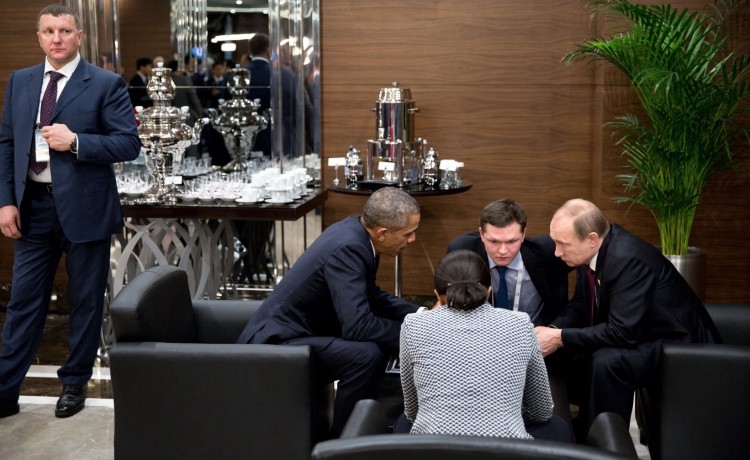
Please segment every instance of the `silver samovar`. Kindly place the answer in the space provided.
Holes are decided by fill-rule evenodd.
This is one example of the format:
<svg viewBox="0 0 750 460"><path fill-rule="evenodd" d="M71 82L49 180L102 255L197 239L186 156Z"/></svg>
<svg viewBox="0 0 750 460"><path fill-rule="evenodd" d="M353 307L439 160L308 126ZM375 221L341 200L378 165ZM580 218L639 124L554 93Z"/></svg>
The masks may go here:
<svg viewBox="0 0 750 460"><path fill-rule="evenodd" d="M193 127L185 123L189 116L188 107L177 108L170 105L175 93L175 86L171 76L171 69L163 67L155 67L152 71L147 87L147 91L154 104L149 108L136 107L136 117L139 122L138 132L142 145L146 148L147 166L155 183L138 202L143 204L176 203L178 193L177 180L185 149L199 142L202 129L209 119L198 120Z"/></svg>
<svg viewBox="0 0 750 460"><path fill-rule="evenodd" d="M206 110L211 116L211 123L223 136L228 149L233 158L223 169L227 172L244 170L246 161L255 141L258 132L268 127L270 115L268 110L261 114L257 113L260 108L259 100L251 100L246 97L250 83L250 71L244 68L238 67L230 70L230 79L227 85L232 97L219 105L220 114L214 109Z"/></svg>

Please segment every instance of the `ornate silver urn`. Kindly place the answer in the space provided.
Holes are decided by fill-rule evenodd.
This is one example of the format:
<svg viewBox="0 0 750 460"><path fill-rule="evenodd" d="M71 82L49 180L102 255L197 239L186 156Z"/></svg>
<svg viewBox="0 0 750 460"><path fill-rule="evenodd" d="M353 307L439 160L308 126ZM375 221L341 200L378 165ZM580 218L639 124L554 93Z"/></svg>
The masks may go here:
<svg viewBox="0 0 750 460"><path fill-rule="evenodd" d="M439 156L437 151L430 147L428 151L425 153L421 162L420 175L420 182L424 183L426 186L431 187L435 186L439 181L440 177L439 162Z"/></svg>
<svg viewBox="0 0 750 460"><path fill-rule="evenodd" d="M139 122L138 132L142 145L146 148L147 166L154 180L154 184L139 202L145 204L176 203L179 190L177 185L183 155L186 147L199 143L201 131L209 119L198 120L193 127L185 123L188 117L188 107L177 108L170 105L176 91L171 76L171 69L163 67L155 67L152 72L147 88L147 92L154 103L153 107L145 108L140 106L136 107L136 117Z"/></svg>
<svg viewBox="0 0 750 460"><path fill-rule="evenodd" d="M250 84L250 71L244 68L238 67L230 70L230 79L227 85L232 98L220 104L218 113L215 109L208 109L212 124L223 136L228 150L232 156L232 160L222 169L227 172L245 170L245 162L254 144L258 132L268 127L270 116L268 109L262 115L258 113L260 106L259 100L251 100L247 98L248 89Z"/></svg>
<svg viewBox="0 0 750 460"><path fill-rule="evenodd" d="M346 155L346 176L347 184L351 185L355 184L359 181L363 180L363 162L361 158L360 151L350 145L349 150Z"/></svg>

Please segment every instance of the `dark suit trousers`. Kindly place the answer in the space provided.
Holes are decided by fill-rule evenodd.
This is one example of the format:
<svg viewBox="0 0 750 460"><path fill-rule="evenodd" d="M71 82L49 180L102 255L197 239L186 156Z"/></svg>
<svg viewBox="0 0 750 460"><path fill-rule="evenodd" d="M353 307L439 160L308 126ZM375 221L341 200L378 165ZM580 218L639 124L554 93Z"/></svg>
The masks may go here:
<svg viewBox="0 0 750 460"><path fill-rule="evenodd" d="M651 383L655 375L662 345L661 341L642 343L633 348L621 348L607 347L598 349L589 356L578 356L570 361L571 366L568 370L569 382L569 390L579 394L579 399L571 395L571 401L581 404L580 420L576 420L576 434L580 442L597 414L604 412L614 412L620 415L626 423L630 422L635 390Z"/></svg>
<svg viewBox="0 0 750 460"><path fill-rule="evenodd" d="M335 438L340 435L357 401L364 399L374 398L378 381L383 377L388 355L382 351L378 344L371 342L348 341L341 338L323 337L305 337L291 340L285 343L292 345L311 345L313 350L315 362L315 374L319 380L316 384L323 385L338 380L334 407L333 420L330 432L330 437Z"/></svg>
<svg viewBox="0 0 750 460"><path fill-rule="evenodd" d="M42 336L57 266L63 251L67 255L65 263L69 280L68 289L70 307L69 324L69 357L58 371L58 376L62 384L85 385L90 378L98 347L103 313L103 304L109 269L109 256L110 240L81 243L72 243L64 236L58 220L53 195L43 187L31 185L27 189L21 208L23 236L15 242L12 290L2 334L2 346L0 350L0 405L17 401L21 383L33 360Z"/></svg>

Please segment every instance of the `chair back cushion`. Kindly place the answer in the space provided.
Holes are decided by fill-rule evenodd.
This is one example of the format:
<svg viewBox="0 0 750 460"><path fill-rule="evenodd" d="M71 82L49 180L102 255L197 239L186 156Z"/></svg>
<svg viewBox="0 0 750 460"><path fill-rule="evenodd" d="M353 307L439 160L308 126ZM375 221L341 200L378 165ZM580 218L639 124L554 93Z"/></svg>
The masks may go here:
<svg viewBox="0 0 750 460"><path fill-rule="evenodd" d="M186 272L173 266L158 266L147 269L133 278L116 296L110 308L116 342L133 342L144 341L186 343L195 342L198 336Z"/></svg>
<svg viewBox="0 0 750 460"><path fill-rule="evenodd" d="M747 449L747 436L750 423L750 393L747 386L750 381L750 347L716 344L665 344L660 368L659 397L661 408L659 424L660 440L658 447L661 460L678 459L706 459L735 458Z"/></svg>
<svg viewBox="0 0 750 460"><path fill-rule="evenodd" d="M259 300L211 300L196 299L192 300L198 333L198 343L235 343L251 318L263 302Z"/></svg>
<svg viewBox="0 0 750 460"><path fill-rule="evenodd" d="M706 304L706 307L720 334L724 344L750 346L750 304Z"/></svg>

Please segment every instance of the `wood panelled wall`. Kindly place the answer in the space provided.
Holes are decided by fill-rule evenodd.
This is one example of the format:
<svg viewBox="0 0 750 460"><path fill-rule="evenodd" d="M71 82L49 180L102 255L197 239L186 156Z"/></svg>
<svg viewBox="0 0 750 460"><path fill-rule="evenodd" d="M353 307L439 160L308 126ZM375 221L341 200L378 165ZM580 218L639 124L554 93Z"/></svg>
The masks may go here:
<svg viewBox="0 0 750 460"><path fill-rule="evenodd" d="M123 73L128 81L136 74L135 62L140 58L145 57L152 59L157 56L163 56L168 62L171 58L170 13L170 0L118 0L120 17L121 63L124 68Z"/></svg>
<svg viewBox="0 0 750 460"><path fill-rule="evenodd" d="M364 152L375 131L375 116L371 111L380 89L396 81L410 90L420 112L415 115L416 133L439 151L441 158L465 161L464 178L475 184L469 192L457 196L421 198L422 218L417 241L404 252L404 294L431 294L431 267L441 258L448 243L459 234L476 228L481 207L497 198L510 197L525 204L529 216L528 235L546 234L551 213L568 198L581 197L595 201L611 219L653 243L658 243L657 229L648 211L614 203L612 198L624 193L614 176L620 172L621 160L604 122L638 107L626 80L606 65L562 64L559 59L577 42L606 30L606 23L591 17L584 0L528 0L524 2L505 0L381 0L375 3L358 0L321 0L322 114L324 157L344 155L350 143ZM750 224L750 149L742 145L736 152L734 170L720 174L710 182L696 217L691 243L708 250L708 302L750 302L750 240L745 233ZM121 47L126 76L132 76L135 58L169 54L168 0L121 0ZM38 63L42 56L33 33L36 14L48 1L30 0L6 10L0 31L5 47L0 70L0 95L12 69ZM360 211L365 198L331 193L324 209L324 226ZM750 48L750 12L744 9L731 24L737 45L746 53ZM383 258L378 276L382 288L393 289L393 261ZM2 238L1 280L10 270L9 242ZM701 8L707 1L674 0L674 5ZM324 180L331 181L333 169L324 167Z"/></svg>
<svg viewBox="0 0 750 460"><path fill-rule="evenodd" d="M8 0L3 0L3 13L0 19L0 43L4 44L0 66L0 107L4 104L5 93L9 76L13 70L30 66L43 62L44 55L40 47L36 33L36 19L39 11L49 4L54 3L61 3L48 0L27 0L23 2L12 2ZM8 283L11 279L13 256L13 241L0 234L0 283Z"/></svg>
<svg viewBox="0 0 750 460"><path fill-rule="evenodd" d="M321 2L323 138L325 156L343 156L350 144L366 152L366 141L375 136L375 115L371 112L381 88L395 81L410 90L420 112L415 115L416 132L438 150L442 159L452 158L465 162L463 177L475 184L468 193L446 197L420 199L423 211L416 242L404 251L403 291L407 294L431 293L431 265L438 261L450 241L460 233L477 228L479 212L486 203L506 196L525 204L529 218L528 235L546 234L552 213L568 198L581 197L595 201L610 218L653 243L658 243L657 229L648 211L614 203L612 198L624 193L614 176L620 172L621 160L604 122L635 107L631 89L620 75L603 65L561 64L560 59L578 41L597 34L605 25L591 18L583 0L528 0L523 2L507 0L360 1L356 0L328 0ZM707 301L750 301L750 239L746 235L750 222L750 148L738 149L734 170L712 179L698 212L691 242L708 250ZM325 207L325 226L360 210L365 199L332 193ZM741 45L750 44L750 18L745 10L732 26ZM384 258L378 276L382 288L392 288L393 266ZM675 0L674 5L700 7L708 2ZM332 168L325 168L327 180L333 177Z"/></svg>

